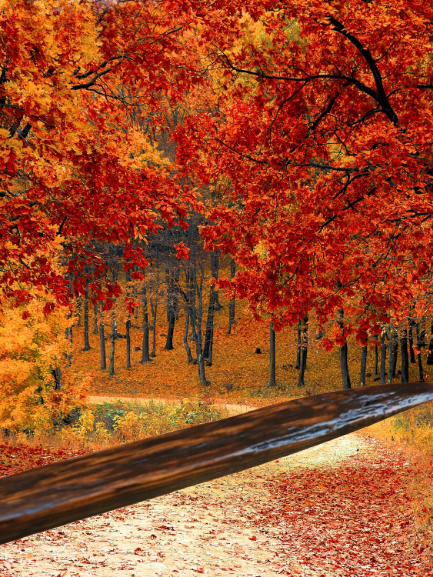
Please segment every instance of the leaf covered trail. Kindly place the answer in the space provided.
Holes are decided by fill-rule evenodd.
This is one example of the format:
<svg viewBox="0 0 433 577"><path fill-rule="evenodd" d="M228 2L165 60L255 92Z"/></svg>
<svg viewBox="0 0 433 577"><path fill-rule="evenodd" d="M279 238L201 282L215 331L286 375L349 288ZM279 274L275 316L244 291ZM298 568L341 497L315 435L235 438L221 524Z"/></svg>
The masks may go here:
<svg viewBox="0 0 433 577"><path fill-rule="evenodd" d="M217 480L14 542L0 547L0 577L30 576L57 577L97 577L121 575L127 577L208 575L214 577L229 575L256 577L279 575L310 577L424 576L433 576L433 557L413 548L415 533L410 503L406 491L412 470L404 456L365 436L352 434L298 454Z"/></svg>

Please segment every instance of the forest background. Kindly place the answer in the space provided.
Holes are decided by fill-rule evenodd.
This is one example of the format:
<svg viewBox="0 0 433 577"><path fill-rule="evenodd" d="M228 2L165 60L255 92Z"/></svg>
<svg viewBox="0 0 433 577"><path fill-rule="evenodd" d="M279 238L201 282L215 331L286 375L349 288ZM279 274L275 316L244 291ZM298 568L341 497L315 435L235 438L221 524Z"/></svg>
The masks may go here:
<svg viewBox="0 0 433 577"><path fill-rule="evenodd" d="M0 139L2 172L0 230L1 319L0 338L0 422L5 437L22 443L49 437L52 442L110 443L115 430L119 441L154 432L140 411L110 406L102 420L87 403L87 395L190 398L181 415L183 425L219 416L212 404L216 398L262 404L275 400L379 382L425 380L433 360L432 255L432 6L412 0L397 0L390 6L372 0L267 2L119 1L1 1ZM420 480L431 474L432 418L430 405L374 429L422 448ZM180 423L171 413L159 422L159 433ZM423 522L431 525L433 502L424 503Z"/></svg>

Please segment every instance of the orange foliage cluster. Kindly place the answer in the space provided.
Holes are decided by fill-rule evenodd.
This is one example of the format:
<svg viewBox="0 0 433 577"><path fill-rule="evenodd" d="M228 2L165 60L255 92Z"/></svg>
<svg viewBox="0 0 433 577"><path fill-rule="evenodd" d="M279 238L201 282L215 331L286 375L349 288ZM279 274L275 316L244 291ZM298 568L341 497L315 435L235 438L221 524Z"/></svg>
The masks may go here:
<svg viewBox="0 0 433 577"><path fill-rule="evenodd" d="M65 353L69 350L64 330L73 322L67 316L67 311L61 308L47 316L44 311L52 302L34 290L32 296L33 300L28 304L25 311L20 307L4 308L0 313L0 423L3 428L18 430L51 428L54 422L66 414L74 407L84 404L87 391L88 379L62 379L61 390L57 390L53 371L63 366Z"/></svg>

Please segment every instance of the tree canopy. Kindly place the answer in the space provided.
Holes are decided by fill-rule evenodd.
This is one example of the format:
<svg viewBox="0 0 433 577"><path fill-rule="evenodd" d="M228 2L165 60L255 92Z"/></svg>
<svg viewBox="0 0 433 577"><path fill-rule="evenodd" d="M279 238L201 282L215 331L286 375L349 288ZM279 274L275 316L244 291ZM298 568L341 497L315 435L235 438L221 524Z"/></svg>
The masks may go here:
<svg viewBox="0 0 433 577"><path fill-rule="evenodd" d="M114 281L101 285L97 278L105 267L94 248L99 241L120 244L127 267L146 265L142 240L165 225L179 224L186 229L188 212L204 211L208 224L201 229L208 247L230 253L240 266L231 286L260 314L271 314L275 327L296 323L312 310L323 323L340 311L350 311L353 321L341 331L338 324L333 339L340 343L354 330L361 342L379 331L378 322L416 306L420 315L431 309L432 199L431 177L433 68L431 59L433 10L429 3L405 0L385 4L376 0L261 2L129 1L10 0L2 2L1 83L1 131L2 160L0 269L3 296L23 303L30 297L29 286L44 287L62 304L68 300L68 276L55 268L47 253L56 246L73 277L74 290L84 291L84 266L91 266L96 276L91 288L96 298L107 301L120 290ZM178 154L170 156L161 144L171 138ZM207 190L214 191L204 205L196 199ZM182 243L177 254L189 256ZM173 109L182 111L174 124Z"/></svg>

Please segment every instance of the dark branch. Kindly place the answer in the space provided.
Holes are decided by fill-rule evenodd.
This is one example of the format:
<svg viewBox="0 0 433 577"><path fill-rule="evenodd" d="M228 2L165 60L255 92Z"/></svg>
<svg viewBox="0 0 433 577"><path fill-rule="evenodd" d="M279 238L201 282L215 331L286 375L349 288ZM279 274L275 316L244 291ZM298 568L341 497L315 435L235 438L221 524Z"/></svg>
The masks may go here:
<svg viewBox="0 0 433 577"><path fill-rule="evenodd" d="M336 30L346 38L354 45L364 58L373 75L377 92L373 91L375 94L375 98L380 104L383 111L394 124L398 125L398 118L391 105L385 92L381 75L376 63L371 53L358 39L345 29L344 25L333 17L327 17Z"/></svg>
<svg viewBox="0 0 433 577"><path fill-rule="evenodd" d="M336 101L339 95L339 93L338 93L334 96L333 96L327 106L322 112L317 119L316 119L311 128L312 131L316 131L315 130L320 122L325 116L331 112L332 108Z"/></svg>
<svg viewBox="0 0 433 577"><path fill-rule="evenodd" d="M88 82L83 84L77 84L72 86L72 90L76 90L89 88L95 84L97 80L111 71L111 67L107 69L102 71L95 74L92 79Z"/></svg>

